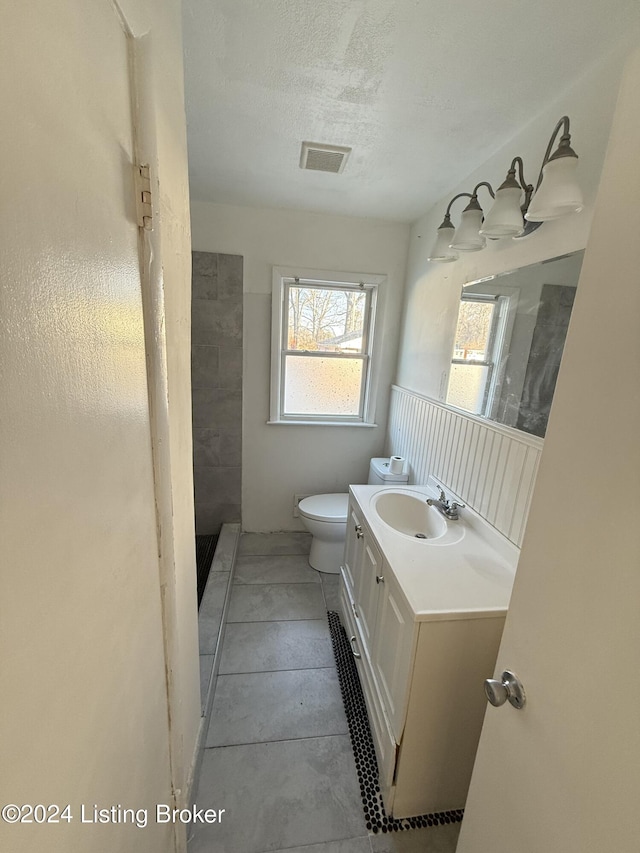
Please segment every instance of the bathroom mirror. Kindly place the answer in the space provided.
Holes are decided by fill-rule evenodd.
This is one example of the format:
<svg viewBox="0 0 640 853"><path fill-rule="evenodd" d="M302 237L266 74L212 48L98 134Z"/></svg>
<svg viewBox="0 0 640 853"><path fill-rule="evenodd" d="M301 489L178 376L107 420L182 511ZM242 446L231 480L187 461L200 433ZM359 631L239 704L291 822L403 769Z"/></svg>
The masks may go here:
<svg viewBox="0 0 640 853"><path fill-rule="evenodd" d="M448 404L476 415L540 437L544 437L584 252L579 251L488 278L465 284L461 298L446 400Z"/></svg>

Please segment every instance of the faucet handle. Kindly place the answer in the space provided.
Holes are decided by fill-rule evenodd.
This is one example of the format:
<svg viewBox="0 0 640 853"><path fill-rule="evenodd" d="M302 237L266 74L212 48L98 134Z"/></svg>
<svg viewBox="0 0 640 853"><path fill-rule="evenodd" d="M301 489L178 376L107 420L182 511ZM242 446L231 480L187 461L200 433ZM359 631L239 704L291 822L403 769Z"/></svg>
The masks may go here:
<svg viewBox="0 0 640 853"><path fill-rule="evenodd" d="M446 507L444 511L445 516L449 519L456 522L459 518L458 510L466 506L455 501L451 502L447 502Z"/></svg>
<svg viewBox="0 0 640 853"><path fill-rule="evenodd" d="M438 486L439 492L439 500L444 503L446 500L446 495L443 488L440 486Z"/></svg>

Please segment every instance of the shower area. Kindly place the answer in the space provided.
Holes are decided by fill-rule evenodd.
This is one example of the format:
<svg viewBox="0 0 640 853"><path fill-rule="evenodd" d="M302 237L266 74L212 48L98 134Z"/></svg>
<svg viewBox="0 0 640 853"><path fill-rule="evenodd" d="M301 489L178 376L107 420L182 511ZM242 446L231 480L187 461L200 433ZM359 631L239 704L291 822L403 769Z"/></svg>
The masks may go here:
<svg viewBox="0 0 640 853"><path fill-rule="evenodd" d="M191 359L194 487L196 544L198 575L198 601L200 606L221 526L226 523L241 523L243 311L243 257L236 255L206 252L192 252L192 338Z"/></svg>
<svg viewBox="0 0 640 853"><path fill-rule="evenodd" d="M206 252L192 252L192 287L191 344L193 459L200 666L201 712L204 717L211 696L219 654L224 614L228 603L231 573L241 522L243 321L243 258L236 255Z"/></svg>

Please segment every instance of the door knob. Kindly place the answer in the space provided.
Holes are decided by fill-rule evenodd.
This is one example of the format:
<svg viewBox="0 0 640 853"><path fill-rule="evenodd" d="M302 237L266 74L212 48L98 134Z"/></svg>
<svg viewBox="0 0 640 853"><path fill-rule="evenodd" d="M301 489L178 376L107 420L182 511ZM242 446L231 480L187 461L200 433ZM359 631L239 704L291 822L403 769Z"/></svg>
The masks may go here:
<svg viewBox="0 0 640 853"><path fill-rule="evenodd" d="M356 535L358 539L362 538L364 535L361 524L357 524L356 523L355 528Z"/></svg>
<svg viewBox="0 0 640 853"><path fill-rule="evenodd" d="M511 705L517 709L522 709L526 702L526 698L524 688L516 674L508 670L502 672L501 681L494 679L487 679L484 683L484 688L485 694L490 704L496 707L500 707L508 701Z"/></svg>
<svg viewBox="0 0 640 853"><path fill-rule="evenodd" d="M361 654L360 653L356 651L354 644L356 640L356 636L355 635L350 638L350 644L351 642L353 656L356 658L361 658Z"/></svg>

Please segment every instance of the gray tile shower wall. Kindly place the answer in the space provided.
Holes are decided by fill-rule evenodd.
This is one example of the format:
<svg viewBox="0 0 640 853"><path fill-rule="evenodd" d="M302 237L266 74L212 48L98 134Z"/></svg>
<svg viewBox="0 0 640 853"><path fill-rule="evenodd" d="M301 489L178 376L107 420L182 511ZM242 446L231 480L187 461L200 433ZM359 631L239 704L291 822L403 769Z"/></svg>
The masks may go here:
<svg viewBox="0 0 640 853"><path fill-rule="evenodd" d="M240 522L242 440L243 257L234 255L203 252L192 252L192 388L194 477L196 532L200 534L217 534L224 522Z"/></svg>
<svg viewBox="0 0 640 853"><path fill-rule="evenodd" d="M544 284L541 292L540 303L533 334L516 428L541 437L545 436L550 410L576 291L574 286Z"/></svg>

